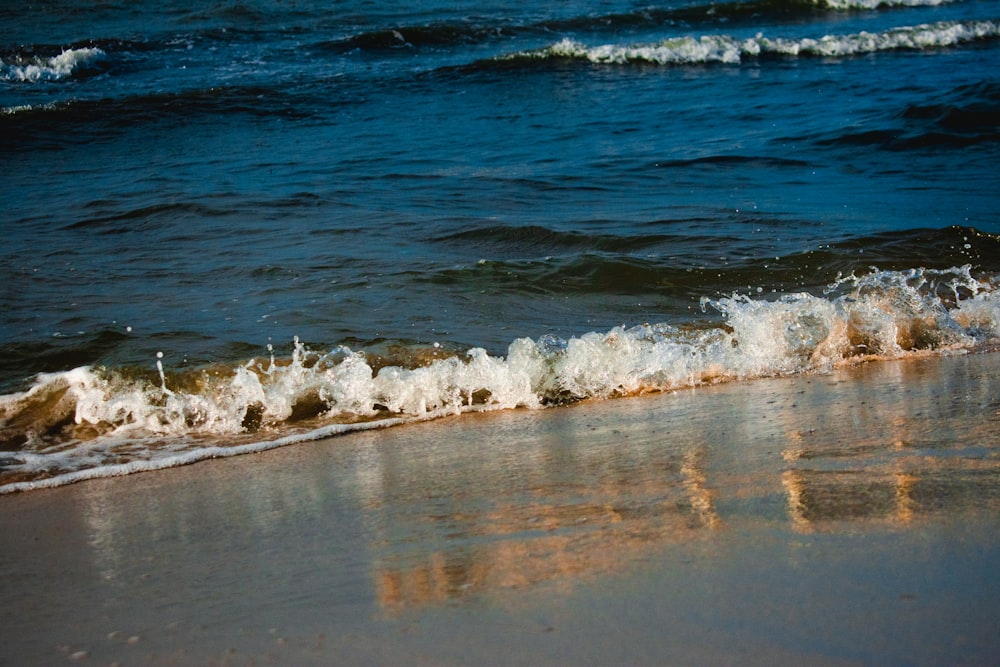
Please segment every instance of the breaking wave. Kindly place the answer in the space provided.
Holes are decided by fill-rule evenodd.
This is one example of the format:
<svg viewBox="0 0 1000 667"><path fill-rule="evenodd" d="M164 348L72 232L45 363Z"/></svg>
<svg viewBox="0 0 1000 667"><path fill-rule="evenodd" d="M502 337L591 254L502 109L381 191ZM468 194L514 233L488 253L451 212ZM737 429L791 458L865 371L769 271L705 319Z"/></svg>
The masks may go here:
<svg viewBox="0 0 1000 667"><path fill-rule="evenodd" d="M15 55L4 59L0 58L0 80L14 82L58 81L68 79L90 70L105 58L105 52L99 48L68 48L53 56L23 55Z"/></svg>
<svg viewBox="0 0 1000 667"><path fill-rule="evenodd" d="M513 340L504 356L494 356L479 348L457 353L436 345L377 354L337 347L329 351L314 351L296 339L290 358L280 359L274 352L235 366L217 366L171 375L158 358L155 371L92 367L39 375L30 389L0 399L0 493L54 486L84 479L169 467L205 459L263 450L360 429L376 428L473 411L544 407L587 399L603 399L763 377L809 373L866 360L973 350L1000 342L1000 275L975 275L970 266L939 270L877 271L840 277L821 294L793 293L772 300L739 295L701 301L706 314L721 313L721 321L678 327L663 323L587 333L567 340L549 336Z"/></svg>
<svg viewBox="0 0 1000 667"><path fill-rule="evenodd" d="M967 22L942 22L902 27L876 33L862 32L851 34L797 39L765 37L762 33L745 39L724 35L682 36L651 44L627 45L612 44L588 46L571 39L564 39L543 49L503 56L498 61L528 62L542 60L576 60L599 64L621 65L635 63L667 65L674 64L704 64L711 63L738 64L749 60L770 57L844 57L900 50L924 50L951 47L997 38L1000 34L1000 23L993 21L971 21Z"/></svg>
<svg viewBox="0 0 1000 667"><path fill-rule="evenodd" d="M446 48L459 45L480 44L522 36L541 36L556 33L593 34L614 31L653 28L667 25L696 24L704 25L773 19L797 21L807 17L861 10L883 10L897 8L932 7L948 4L954 0L748 0L743 2L710 3L668 8L646 7L634 11L621 13L548 18L521 24L500 18L383 27L316 44L318 48L339 53L360 52L402 52L422 48Z"/></svg>

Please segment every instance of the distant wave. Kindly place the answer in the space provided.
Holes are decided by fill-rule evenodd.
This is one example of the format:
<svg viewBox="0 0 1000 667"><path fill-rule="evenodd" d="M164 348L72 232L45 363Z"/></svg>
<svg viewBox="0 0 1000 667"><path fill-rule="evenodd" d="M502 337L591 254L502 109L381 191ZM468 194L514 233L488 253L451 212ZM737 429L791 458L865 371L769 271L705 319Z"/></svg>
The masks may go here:
<svg viewBox="0 0 1000 667"><path fill-rule="evenodd" d="M317 109L328 109L339 105L360 103L358 99L338 99L320 95L295 95L277 86L234 85L93 100L81 99L47 103L42 105L22 105L0 109L0 148L29 144L41 149L58 149L67 142L87 143L95 139L94 131L80 132L81 129L116 132L125 127L165 119L185 122L198 115L240 115L278 117L300 119L312 117Z"/></svg>
<svg viewBox="0 0 1000 667"><path fill-rule="evenodd" d="M640 235L623 235L586 233L574 231L560 231L537 225L520 227L483 227L468 229L438 236L431 239L434 243L473 249L485 257L498 258L534 257L584 251L617 252L636 252L647 248L674 243L690 243L691 239L687 236L660 233Z"/></svg>
<svg viewBox="0 0 1000 667"><path fill-rule="evenodd" d="M505 356L493 356L478 347L459 354L436 346L401 350L389 355L368 354L343 347L315 352L296 340L291 359L277 359L274 353L232 367L220 366L171 374L157 361L158 372L82 367L66 372L39 375L30 390L0 398L0 493L50 486L92 477L122 474L264 449L345 432L474 411L540 407L579 400L616 397L760 377L805 373L857 361L966 350L1000 342L1000 275L974 275L970 266L941 269L878 270L840 277L820 295L797 292L770 299L746 295L702 299L702 308L723 315L720 324L682 327L664 323L586 333L566 340L550 336L512 341Z"/></svg>
<svg viewBox="0 0 1000 667"><path fill-rule="evenodd" d="M0 80L15 82L59 81L80 75L80 73L92 71L93 66L103 60L107 56L101 48L88 47L63 49L58 55L49 56L27 55L15 55L0 59Z"/></svg>
<svg viewBox="0 0 1000 667"><path fill-rule="evenodd" d="M923 7L927 6L931 7L950 4L956 0L817 0L818 6L839 10L848 10L859 9L866 10L899 7Z"/></svg>
<svg viewBox="0 0 1000 667"><path fill-rule="evenodd" d="M550 31L568 30L575 31L618 29L632 27L651 27L682 23L727 23L735 21L752 21L757 22L778 19L796 20L832 12L934 6L949 4L955 0L748 0L741 2L732 2L697 4L685 7L640 9L630 13L577 18L544 22L541 26Z"/></svg>
<svg viewBox="0 0 1000 667"><path fill-rule="evenodd" d="M955 0L748 0L744 2L707 3L684 7L660 8L651 7L625 13L593 15L550 19L524 25L500 21L476 23L472 21L389 27L368 31L315 45L335 52L364 51L389 51L431 47L445 47L480 43L515 37L561 33L589 34L681 24L712 24L780 19L798 20L807 17L835 12L947 5Z"/></svg>
<svg viewBox="0 0 1000 667"><path fill-rule="evenodd" d="M691 226L663 221L647 233L618 234L586 234L552 230L540 226L475 228L436 238L435 242L478 254L482 259L474 265L450 266L412 277L412 281L452 288L468 288L487 283L491 292L517 295L609 294L647 294L659 299L713 296L736 285L750 285L762 292L821 289L825 283L808 284L806 276L829 276L856 271L862 249L864 266L876 265L883 269L903 269L913 265L914 258L919 256L922 267L945 270L959 257L981 270L992 270L1000 261L1000 237L966 227L884 234L862 239L846 239L778 258L769 255L751 239L727 238L694 232ZM719 245L725 245L727 258L719 261ZM777 225L791 224L776 220Z"/></svg>
<svg viewBox="0 0 1000 667"><path fill-rule="evenodd" d="M811 38L795 39L766 37L760 33L751 38L741 39L726 35L686 36L666 39L657 43L630 45L610 44L589 46L567 38L542 49L502 56L494 62L528 63L547 60L582 61L598 64L624 65L633 63L666 65L719 63L734 64L765 57L846 57L871 53L904 50L919 51L956 46L994 39L1000 36L1000 23L993 21L969 21L965 22L943 22L898 28L878 33L863 32L844 35L828 35L817 39Z"/></svg>
<svg viewBox="0 0 1000 667"><path fill-rule="evenodd" d="M1000 82L985 81L974 85L962 86L944 92L930 103L910 105L884 126L864 130L846 129L830 134L787 138L796 141L813 141L822 146L843 146L847 147L868 146L891 151L931 149L957 149L1000 141Z"/></svg>

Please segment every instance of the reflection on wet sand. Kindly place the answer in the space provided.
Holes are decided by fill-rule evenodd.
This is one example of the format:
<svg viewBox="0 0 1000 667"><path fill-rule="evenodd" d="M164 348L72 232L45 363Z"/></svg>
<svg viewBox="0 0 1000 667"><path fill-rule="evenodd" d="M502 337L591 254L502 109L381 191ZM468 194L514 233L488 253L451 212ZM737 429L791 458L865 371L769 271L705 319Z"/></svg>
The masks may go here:
<svg viewBox="0 0 1000 667"><path fill-rule="evenodd" d="M523 489L493 490L503 500L481 514L462 512L417 520L423 529L401 541L382 540L382 555L376 560L375 577L378 600L386 611L430 603L438 603L484 590L526 588L545 582L553 583L555 592L573 586L577 580L608 573L657 546L696 538L699 534L722 525L712 501L714 492L705 485L706 475L699 465L704 449L698 447L675 458L656 456L644 463L659 473L644 477L612 475L611 466L595 471L594 465L608 465L609 461L588 461L587 484L547 485L533 481Z"/></svg>
<svg viewBox="0 0 1000 667"><path fill-rule="evenodd" d="M576 460L562 460L559 478L577 480L572 486L535 478L529 493L517 488L523 475L538 477L537 469L506 476L486 467L476 472L481 482L499 477L506 482L494 488L475 487L473 495L497 501L488 511L454 514L420 522L419 499L400 519L421 526L399 542L382 535L374 572L378 599L385 612L457 599L471 592L546 584L557 592L580 580L609 573L631 561L659 557L670 544L700 539L749 519L776 519L797 532L905 528L933 516L1000 511L1000 464L995 420L983 420L981 411L993 401L989 387L973 382L956 401L923 364L888 364L853 371L881 384L877 387L829 376L758 383L754 392L704 391L697 397L712 413L687 412L690 402L680 395L662 399L674 409L638 416L627 438L606 449L578 436ZM767 498L783 496L783 517L767 513ZM716 418L726 422L726 437L706 436Z"/></svg>
<svg viewBox="0 0 1000 667"><path fill-rule="evenodd" d="M121 505L121 489L142 486L137 480L107 481L79 488L97 570L106 582L125 581L136 567L131 525L139 521L167 540L198 543L192 536L223 530L227 540L259 555L262 573L273 567L259 545L288 538L290 528L311 560L301 565L302 575L321 582L338 574L320 568L358 564L351 585L365 586L383 614L424 605L450 603L492 592L542 587L555 595L638 562L669 558L673 545L703 542L708 550L719 536L763 526L800 533L909 528L931 518L1000 514L1000 447L996 397L1000 395L1000 355L983 355L940 371L942 360L876 364L830 374L706 388L668 395L580 404L575 407L469 416L376 433L361 433L298 450L279 451L254 459L230 460L198 473L239 476L239 484L199 483L170 501L136 492L129 505ZM340 534L337 555L313 535Z"/></svg>
<svg viewBox="0 0 1000 667"><path fill-rule="evenodd" d="M468 415L148 474L87 482L49 491L4 496L0 563L5 571L5 654L15 664L47 664L81 655L91 664L401 664L465 664L473 654L503 662L509 636L525 642L522 664L566 662L565 654L604 664L735 664L756 644L755 664L812 664L817 651L831 663L948 664L956 654L971 664L987 664L998 655L995 629L1000 498L1000 353L961 358L879 363L807 377L769 379L631 399L590 402L547 410Z"/></svg>
<svg viewBox="0 0 1000 667"><path fill-rule="evenodd" d="M972 511L1000 511L1000 494L997 487L1000 482L1000 469L994 464L981 469L965 470L946 469L882 474L863 471L786 471L781 478L788 495L789 516L796 529L807 532L822 528L835 529L834 522L878 521L901 527L929 514L946 512L956 514Z"/></svg>
<svg viewBox="0 0 1000 667"><path fill-rule="evenodd" d="M548 583L554 593L571 588L577 581L610 573L630 561L655 557L672 543L704 538L708 533L726 527L726 521L716 508L716 495L728 493L711 488L709 473L698 465L701 449L683 455L676 475L648 478L635 485L596 484L585 497L580 489L561 493L549 489L542 502L508 503L478 515L457 514L422 523L425 534L410 534L405 542L382 541L374 571L377 599L386 612L457 599L468 594L497 589L523 588ZM1000 470L995 461L980 467L957 467L951 462L908 472L884 472L874 469L825 470L773 469L773 478L779 481L787 499L787 518L794 530L802 532L841 530L874 525L903 528L934 513L962 514L971 511L1000 511ZM754 482L761 488L768 486L765 478Z"/></svg>
<svg viewBox="0 0 1000 667"><path fill-rule="evenodd" d="M864 370L879 382L876 393L861 383L845 383L840 398L817 413L814 427L802 431L800 424L789 421L782 456L787 467L781 474L782 487L787 495L788 516L797 531L836 530L838 522L875 522L900 527L935 513L961 514L970 511L1000 511L1000 420L996 420L996 381L964 380L959 374L941 375L939 361L921 360L908 364L881 364ZM993 355L968 358L965 363L993 363Z"/></svg>

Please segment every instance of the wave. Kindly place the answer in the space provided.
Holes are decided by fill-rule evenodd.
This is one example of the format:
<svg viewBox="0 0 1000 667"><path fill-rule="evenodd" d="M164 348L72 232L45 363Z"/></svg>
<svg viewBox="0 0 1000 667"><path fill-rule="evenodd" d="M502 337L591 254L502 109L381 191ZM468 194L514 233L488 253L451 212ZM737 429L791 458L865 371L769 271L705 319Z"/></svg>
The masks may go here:
<svg viewBox="0 0 1000 667"><path fill-rule="evenodd" d="M487 26L457 23L441 23L430 25L418 25L369 31L336 40L315 44L314 48L332 51L336 53L345 53L356 50L367 51L387 51L425 47L439 47L483 43L499 38L512 37L529 32L529 28L510 26Z"/></svg>
<svg viewBox="0 0 1000 667"><path fill-rule="evenodd" d="M762 33L745 39L724 35L685 36L666 39L654 44L588 46L575 40L565 39L542 49L505 55L492 60L493 64L529 64L550 61L576 61L611 65L642 64L671 65L719 63L735 64L772 57L811 57L834 58L903 50L922 51L959 46L995 39L1000 35L1000 23L993 21L950 21L902 27L878 33L863 32L850 34L797 39L765 37Z"/></svg>
<svg viewBox="0 0 1000 667"><path fill-rule="evenodd" d="M795 21L814 16L854 11L883 10L897 8L932 7L948 4L956 0L749 0L742 2L731 2L699 4L683 7L661 8L647 8L627 13L544 22L541 26L550 31L585 31L589 28L601 31L634 27L655 27L663 25L694 24L717 24L744 21L758 22L779 19Z"/></svg>
<svg viewBox="0 0 1000 667"><path fill-rule="evenodd" d="M439 235L431 238L433 243L473 250L490 257L512 258L536 257L577 252L631 253L654 247L675 244L688 244L693 240L689 235L665 233L629 234L588 233L574 230L560 230L538 225L523 226L477 227ZM673 221L663 221L662 226L669 229ZM661 226L651 222L650 226ZM706 237L706 242L712 240Z"/></svg>
<svg viewBox="0 0 1000 667"><path fill-rule="evenodd" d="M0 147L30 145L42 148L58 148L68 141L88 142L102 137L104 131L117 135L121 128L166 118L186 122L194 115L238 114L306 120L322 117L333 108L364 103L371 82L339 75L333 94L327 82L299 81L291 84L283 79L228 82L222 85L94 99L81 98L8 106L0 109ZM543 66L553 63L577 62L620 65L734 64L778 58L815 57L842 57L897 50L924 50L953 47L996 39L1000 34L1000 21L943 22L898 28L878 33L861 33L797 39L756 35L745 39L723 34L675 37L648 44L608 44L591 46L567 37L540 49L509 53L440 70L461 72ZM160 48L153 42L131 42L103 40L65 49L55 55L36 55L54 49L45 45L0 57L0 80L21 83L68 81L139 66L136 53ZM755 160L765 160L768 166L779 166L776 158L745 156L700 157L732 164ZM842 144L867 144L891 140L887 133L843 138ZM696 9L728 13L750 11L754 3L735 3ZM482 32L496 33L500 28L470 28L466 32L441 27L444 35L462 34L471 39ZM390 41L406 40L406 33L388 31ZM970 119L969 114L944 120L953 123ZM685 166L675 160L657 166ZM548 27L538 34L551 35L554 31ZM437 34L438 28L416 31ZM85 126L98 134L77 131ZM826 4L798 3L815 8ZM789 160L783 163L794 167L797 161ZM428 44L440 36L425 38Z"/></svg>
<svg viewBox="0 0 1000 667"><path fill-rule="evenodd" d="M789 168L796 169L809 166L808 162L802 160L778 157L763 156L730 155L714 155L688 159L667 160L658 162L654 165L659 168L686 168L698 166L732 167Z"/></svg>
<svg viewBox="0 0 1000 667"><path fill-rule="evenodd" d="M833 136L812 137L819 145L872 146L886 150L897 151L927 148L958 148L1000 141L1000 82L982 82L974 85L961 86L942 95L936 103L910 105L897 116L898 126L855 132L838 133Z"/></svg>
<svg viewBox="0 0 1000 667"><path fill-rule="evenodd" d="M280 87L249 85L231 85L195 89L178 92L161 92L117 98L79 99L35 105L22 105L0 109L0 148L12 148L27 145L43 150L59 150L67 143L87 143L120 134L123 128L157 122L175 122L186 123L198 115L217 117L222 116L278 117L293 120L313 119L321 110L364 102L346 93L340 100L314 95L300 95Z"/></svg>
<svg viewBox="0 0 1000 667"><path fill-rule="evenodd" d="M943 91L932 101L909 105L892 117L887 125L858 132L850 128L818 134L781 137L782 141L810 141L822 146L871 147L889 151L902 151L926 149L957 149L1000 141L1000 82L985 81Z"/></svg>
<svg viewBox="0 0 1000 667"><path fill-rule="evenodd" d="M959 132L974 132L995 131L1000 125L1000 81L961 86L950 92L941 102L934 104L911 105L902 113L902 117L908 120L929 122L944 130Z"/></svg>
<svg viewBox="0 0 1000 667"><path fill-rule="evenodd" d="M663 26L700 24L713 25L745 21L757 22L776 19L796 21L815 16L861 10L882 10L896 8L931 7L949 4L955 0L750 0L745 2L708 3L684 7L661 8L649 7L630 12L547 19L531 23L519 24L501 20L485 23L465 21L385 27L314 45L314 47L339 53L355 51L370 52L389 52L479 44L520 37L544 36L556 33L591 34L655 28Z"/></svg>
<svg viewBox="0 0 1000 667"><path fill-rule="evenodd" d="M340 346L328 351L313 351L296 339L290 359L277 359L275 351L235 366L222 365L171 374L158 358L156 371L85 366L66 372L39 375L29 390L0 398L0 493L46 487L89 478L167 467L204 459L267 449L353 430L374 428L472 411L543 407L586 399L602 399L768 376L808 373L866 360L971 350L1000 343L1000 275L974 273L970 265L946 269L879 270L840 277L820 294L797 292L770 299L738 294L701 301L704 312L721 315L721 321L682 326L660 323L588 333L566 340L550 336L512 341L505 356L492 356L480 347L458 352L436 345L365 353Z"/></svg>
<svg viewBox="0 0 1000 667"><path fill-rule="evenodd" d="M990 270L1000 262L1000 237L967 227L889 232L872 236L846 239L776 256L773 247L761 245L757 238L703 234L704 220L694 218L649 222L636 233L620 234L558 230L536 225L521 227L480 227L435 237L435 243L460 249L464 254L477 254L484 259L473 265L453 266L415 276L413 280L447 287L488 285L491 292L503 292L515 297L533 294L647 294L658 300L674 296L685 299L717 295L741 285L763 292L822 289L830 276L874 265L882 269L903 270L918 260L924 268L945 269L959 262L969 262L977 270ZM797 226L808 227L808 223L755 217L746 221L756 227L765 225L786 230ZM717 161L694 161L694 165L715 165Z"/></svg>
<svg viewBox="0 0 1000 667"><path fill-rule="evenodd" d="M956 0L819 0L818 5L837 10L866 10L883 9L899 7L905 8L914 7L935 7L950 4Z"/></svg>
<svg viewBox="0 0 1000 667"><path fill-rule="evenodd" d="M12 82L25 82L58 81L94 74L101 71L100 66L106 58L106 53L102 49L93 47L63 49L59 54L51 56L25 55L15 55L0 59L0 80Z"/></svg>

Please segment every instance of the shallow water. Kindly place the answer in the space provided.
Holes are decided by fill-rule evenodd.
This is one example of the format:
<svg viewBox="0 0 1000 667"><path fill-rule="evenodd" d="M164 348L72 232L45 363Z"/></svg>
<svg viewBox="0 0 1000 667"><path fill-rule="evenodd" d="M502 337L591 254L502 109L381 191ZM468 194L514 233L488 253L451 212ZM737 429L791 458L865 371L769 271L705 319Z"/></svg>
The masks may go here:
<svg viewBox="0 0 1000 667"><path fill-rule="evenodd" d="M819 375L757 380L619 401L588 401L558 410L494 412L366 433L192 467L3 497L0 561L7 604L0 606L0 620L9 635L1 654L17 664L47 664L75 656L90 663L467 664L471 655L488 664L734 664L749 660L754 664L990 664L1000 647L995 625L1000 589L1000 485L996 410L1000 407L1000 354L874 362Z"/></svg>
<svg viewBox="0 0 1000 667"><path fill-rule="evenodd" d="M482 7L452 3L371 7L307 2L58 4L47 12L0 9L0 154L5 166L0 205L5 243L0 251L0 416L1 480L32 480L148 460L157 466L221 446L256 447L350 424L475 409L537 405L820 369L849 360L981 347L998 341L1000 81L1000 3L916 1L893 3L747 2L642 6L620 1Z"/></svg>

